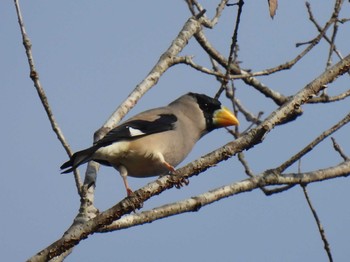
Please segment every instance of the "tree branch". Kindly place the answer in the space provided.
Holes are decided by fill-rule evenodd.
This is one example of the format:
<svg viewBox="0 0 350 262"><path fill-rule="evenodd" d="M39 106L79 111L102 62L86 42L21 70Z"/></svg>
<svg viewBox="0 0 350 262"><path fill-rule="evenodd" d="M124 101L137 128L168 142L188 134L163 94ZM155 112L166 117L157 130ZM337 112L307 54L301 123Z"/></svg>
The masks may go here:
<svg viewBox="0 0 350 262"><path fill-rule="evenodd" d="M345 160L349 160L349 157L345 154L343 150L340 146L336 141L335 138L331 137L334 149L335 149L343 159L343 160L347 161Z"/></svg>
<svg viewBox="0 0 350 262"><path fill-rule="evenodd" d="M320 94L322 95L318 97L314 97L308 101L309 104L322 103L336 102L339 101L343 100L350 96L350 89L338 95L334 96L329 96L325 94ZM349 71L348 73L350 73Z"/></svg>
<svg viewBox="0 0 350 262"><path fill-rule="evenodd" d="M203 31L200 31L194 35L197 41L201 46L208 54L212 58L225 68L228 68L230 69L231 74L236 74L247 84L253 87L267 97L272 99L277 105L281 105L288 100L286 97L276 91L273 90L262 83L256 78L251 76L250 73L241 69L236 65L232 64L228 67L228 62L224 56L213 47L204 34Z"/></svg>
<svg viewBox="0 0 350 262"><path fill-rule="evenodd" d="M21 12L18 0L14 0L17 15L23 41L23 43L26 53L29 65L30 71L30 78L32 79L40 100L43 106L52 128L58 139L63 147L66 151L69 156L71 156L72 152L59 126L56 121L53 113L49 104L48 99L39 79L39 74L35 66L34 59L32 51L32 45L30 39L27 34L25 29L24 22ZM77 189L80 196L82 195L82 184L80 176L78 172L74 172L74 176Z"/></svg>
<svg viewBox="0 0 350 262"><path fill-rule="evenodd" d="M277 168L276 169L277 172L280 173L287 169L287 168L300 159L309 152L318 144L326 138L338 130L345 125L350 121L350 113L349 113L340 121L329 129L325 131L309 144L305 147L299 152L293 156L292 157Z"/></svg>
<svg viewBox="0 0 350 262"><path fill-rule="evenodd" d="M324 243L324 249L325 249L328 256L330 262L334 261L333 260L330 248L330 246L327 240L324 229L317 214L317 213L312 204L306 189L306 185L301 184L301 186L303 190L304 195L307 201L309 207L312 213L317 225L319 231L321 236L321 238Z"/></svg>
<svg viewBox="0 0 350 262"><path fill-rule="evenodd" d="M308 184L338 177L346 177L350 175L350 161L346 161L336 166L305 173L293 173L278 175L265 172L251 178L247 179L214 189L202 194L184 200L169 204L146 211L134 214L127 215L107 226L99 229L99 232L108 232L127 228L152 222L156 220L187 212L195 212L205 206L213 203L221 199L258 189L268 186L285 185Z"/></svg>

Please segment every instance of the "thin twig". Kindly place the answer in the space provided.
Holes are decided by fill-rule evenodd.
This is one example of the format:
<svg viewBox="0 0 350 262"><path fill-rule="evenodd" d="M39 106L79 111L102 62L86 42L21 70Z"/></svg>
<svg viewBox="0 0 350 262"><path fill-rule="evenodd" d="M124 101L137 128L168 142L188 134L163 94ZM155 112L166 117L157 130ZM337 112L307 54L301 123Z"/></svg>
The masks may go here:
<svg viewBox="0 0 350 262"><path fill-rule="evenodd" d="M309 104L318 103L324 103L335 102L340 101L350 96L350 89L338 95L334 96L329 96L325 94L322 94L322 95L318 97L314 97L309 100L308 102Z"/></svg>
<svg viewBox="0 0 350 262"><path fill-rule="evenodd" d="M282 172L294 163L300 159L306 154L311 151L314 147L330 135L337 131L338 130L343 126L347 124L350 120L350 113L349 113L340 121L329 129L325 131L304 148L281 165L275 169L277 173L281 173Z"/></svg>
<svg viewBox="0 0 350 262"><path fill-rule="evenodd" d="M242 79L245 83L252 86L267 97L272 98L277 105L281 105L286 102L288 98L266 86L257 80L254 76L268 75L282 70L286 70L291 68L313 48L317 45L321 38L324 37L326 32L333 22L337 20L338 15L340 8L339 0L338 0L335 6L334 11L330 19L323 28L318 31L320 31L319 35L312 40L308 42L309 45L298 55L293 59L285 63L275 67L258 72L250 74L249 72L242 70L236 65L229 64L227 60L213 47L205 36L202 30L195 35L197 41L208 54L212 58L214 59L224 67L228 69L228 64L232 75L236 74L238 76L233 76L233 79L237 77Z"/></svg>
<svg viewBox="0 0 350 262"><path fill-rule="evenodd" d="M286 186L281 186L276 188L267 190L265 188L265 192L264 192L266 196L269 196L275 194L281 193L290 189L294 187L296 185L284 185Z"/></svg>
<svg viewBox="0 0 350 262"><path fill-rule="evenodd" d="M244 153L241 152L237 154L238 158L239 162L240 161L243 166L245 170L246 175L252 178L253 177L254 177L253 171L250 168L248 163L245 159Z"/></svg>
<svg viewBox="0 0 350 262"><path fill-rule="evenodd" d="M343 24L349 22L350 20L350 18L345 18L343 19L339 19L339 22Z"/></svg>
<svg viewBox="0 0 350 262"><path fill-rule="evenodd" d="M241 152L237 154L238 159L241 163L245 170L246 175L253 179L254 175L250 168L248 163L245 158L244 153ZM260 188L266 196L271 195L269 190L262 186Z"/></svg>
<svg viewBox="0 0 350 262"><path fill-rule="evenodd" d="M312 213L317 225L322 240L324 244L324 248L328 256L330 262L334 261L333 260L332 255L328 241L323 227L317 213L312 204L306 189L306 185L302 184L301 183L302 190L303 188L304 195L307 201L309 207Z"/></svg>
<svg viewBox="0 0 350 262"><path fill-rule="evenodd" d="M336 141L334 137L331 137L334 149L337 151L344 160L349 160L349 157L345 154L343 150L340 146Z"/></svg>
<svg viewBox="0 0 350 262"><path fill-rule="evenodd" d="M350 121L350 112L346 117L331 128L325 131L299 152L292 157L277 168L269 170L268 174L269 173L274 173L278 175L280 174L286 169L290 166L297 161L300 163L302 157L313 149L316 145L322 141L327 137L339 129ZM283 192L284 191L288 190L295 185L289 185L281 187L270 190L268 190L265 188L264 192L266 195L270 195ZM348 160L348 158L347 158L343 160Z"/></svg>
<svg viewBox="0 0 350 262"><path fill-rule="evenodd" d="M204 16L203 17L202 25L205 27L209 28L213 28L218 22L219 18L220 18L223 11L226 6L228 0L221 0L216 9L216 12L213 18L210 20ZM199 12L201 12L204 10L205 10L201 4L198 1L194 0L187 0L184 2L186 2L192 15L196 15L195 7Z"/></svg>
<svg viewBox="0 0 350 262"><path fill-rule="evenodd" d="M30 77L34 83L37 92L48 118L52 128L56 135L58 139L66 151L69 156L71 156L72 152L63 134L56 121L52 111L49 104L48 99L42 86L39 78L39 74L35 67L34 59L32 52L32 45L30 40L26 32L23 19L20 8L18 0L14 0L15 5L19 24L26 53L29 65L30 71ZM82 184L81 179L78 172L74 172L74 176L77 190L80 196L82 195L82 188L81 190Z"/></svg>
<svg viewBox="0 0 350 262"><path fill-rule="evenodd" d="M231 64L235 61L236 57L232 56L235 54L235 50L237 46L239 25L240 25L240 20L242 13L244 2L243 0L239 0L237 14L234 28L233 33L231 40L231 42L228 59L227 60L227 64L225 77L222 82L219 90L215 96L216 99L218 99L222 92L224 90L227 88L228 80L229 82L230 68Z"/></svg>
<svg viewBox="0 0 350 262"><path fill-rule="evenodd" d="M318 23L314 17L312 12L310 3L307 2L306 5L309 16L309 20L314 24L317 30L321 33L322 29L321 27ZM344 58L343 57L339 51L337 49L333 41L329 39L327 35L325 33L323 37L332 47L331 50L335 52L340 59ZM332 44L333 42L333 46Z"/></svg>
<svg viewBox="0 0 350 262"><path fill-rule="evenodd" d="M247 121L253 123L251 124L259 125L262 121L260 119L263 114L263 112L262 111L258 112L258 115L256 116L250 112L246 109L238 98L235 98L234 101L238 109L245 117Z"/></svg>
<svg viewBox="0 0 350 262"><path fill-rule="evenodd" d="M268 189L265 187L261 186L260 188L266 196L268 196L286 191L295 186L296 185L285 185L272 189ZM248 162L247 162L243 153L241 152L237 154L239 160L243 166L245 170L246 175L252 178L255 176L249 166Z"/></svg>
<svg viewBox="0 0 350 262"><path fill-rule="evenodd" d="M278 92L268 87L262 83L256 78L249 75L249 72L243 70L239 68L237 64L230 64L230 70L231 74L236 74L241 76L248 76L241 79L245 82L245 83L253 87L261 93L267 97L272 99L277 105L281 105L287 101L287 97L284 96ZM208 54L212 58L225 68L227 69L228 63L225 57L219 52L215 49L206 37L203 31L201 31L197 33L196 32L195 37L197 41L201 46Z"/></svg>
<svg viewBox="0 0 350 262"><path fill-rule="evenodd" d="M336 49L335 46L335 40L338 30L338 23L337 19L334 23L333 27L333 31L330 43L330 46L328 54L327 62L327 66L326 68L330 67L332 64L332 55Z"/></svg>
<svg viewBox="0 0 350 262"><path fill-rule="evenodd" d="M198 71L206 74L215 76L216 77L224 79L225 75L218 71L216 71L212 70L200 65L196 64L193 60L193 56L182 56L180 57L175 57L174 60L174 64L184 64L188 65Z"/></svg>

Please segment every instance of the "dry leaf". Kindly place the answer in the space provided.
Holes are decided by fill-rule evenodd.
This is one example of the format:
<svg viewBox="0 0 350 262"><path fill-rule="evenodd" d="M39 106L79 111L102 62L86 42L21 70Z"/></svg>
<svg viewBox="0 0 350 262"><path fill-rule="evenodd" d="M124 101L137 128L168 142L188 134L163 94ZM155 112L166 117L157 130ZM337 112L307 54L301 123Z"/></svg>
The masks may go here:
<svg viewBox="0 0 350 262"><path fill-rule="evenodd" d="M271 18L275 18L273 17L275 16L278 5L278 0L268 0L269 8L269 10Z"/></svg>

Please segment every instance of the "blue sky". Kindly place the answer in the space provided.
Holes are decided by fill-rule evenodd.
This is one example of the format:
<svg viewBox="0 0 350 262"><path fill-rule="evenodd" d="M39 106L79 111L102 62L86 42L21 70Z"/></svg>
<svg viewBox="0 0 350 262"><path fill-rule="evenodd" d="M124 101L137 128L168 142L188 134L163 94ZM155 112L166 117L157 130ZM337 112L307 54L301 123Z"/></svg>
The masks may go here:
<svg viewBox="0 0 350 262"><path fill-rule="evenodd" d="M56 119L73 151L88 147L92 142L92 135L108 118L115 109L147 74L178 33L190 14L184 1L21 1L22 11L27 31L32 42L36 66ZM80 243L66 261L161 261L214 261L328 261L318 231L300 187L296 187L284 193L267 197L258 190L232 197L202 208L199 212L184 214L126 230L105 234L95 234ZM29 76L29 71L12 0L0 3L0 34L4 36L1 42L2 101L0 105L2 148L3 185L0 194L2 206L0 248L3 261L23 261L59 238L71 224L80 205L72 176L59 174L59 166L68 158L52 130ZM245 1L238 40L240 46L239 59L242 67L257 71L286 62L299 53L302 48L295 48L295 43L307 41L315 37L317 32L308 19L304 1L280 1L275 20L270 19L266 1ZM247 152L246 157L256 174L277 166L301 149L315 137L344 117L349 111L348 100L336 104L306 105L303 116L293 123L274 129L263 142ZM350 198L349 179L341 178L308 186L309 193L325 229L335 261L345 261L350 255L348 244L350 240L350 211L346 200ZM128 116L150 108L167 104L181 95L190 91L214 95L219 85L213 77L204 75L184 65L177 65L166 72L157 85L142 98ZM244 179L244 170L235 157L190 180L190 185L179 190L173 189L153 198L144 205L145 209L184 199L223 185ZM291 70L259 79L268 86L286 95L292 95L324 71L329 47L322 41L313 51ZM114 169L103 167L99 171L96 192L96 206L101 210L109 208L125 196L122 180ZM221 53L227 56L237 8L226 8L217 28L206 31L208 38ZM302 172L335 165L341 161L328 139L302 160ZM237 96L251 112L264 111L264 117L277 108L275 104L241 82L236 81ZM216 130L201 140L183 164L195 159L231 141L232 137L224 130ZM333 1L315 1L310 1L316 18L323 25L331 14ZM193 38L182 55L195 55L194 61L210 68L209 61ZM340 27L336 44L344 56L349 54L350 27L346 24ZM329 95L339 94L349 88L349 76L343 76L329 87ZM350 154L349 126L333 135L346 152ZM155 179L129 178L132 188L136 189ZM210 1L203 1L210 17L216 8ZM349 4L345 3L342 17L349 14ZM249 124L239 115L243 131ZM229 106L229 101L223 97L221 102ZM294 165L288 171L298 171Z"/></svg>

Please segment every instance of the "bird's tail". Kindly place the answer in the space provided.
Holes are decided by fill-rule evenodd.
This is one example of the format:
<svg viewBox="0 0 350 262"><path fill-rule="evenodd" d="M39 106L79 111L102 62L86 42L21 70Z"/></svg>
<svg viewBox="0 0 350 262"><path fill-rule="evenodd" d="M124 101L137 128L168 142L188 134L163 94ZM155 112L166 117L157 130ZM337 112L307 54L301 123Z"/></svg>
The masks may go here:
<svg viewBox="0 0 350 262"><path fill-rule="evenodd" d="M93 153L98 149L94 146L87 149L74 153L68 161L63 164L60 168L62 170L61 174L64 174L72 172L75 169L82 164L83 164L91 160ZM65 170L62 169L67 169Z"/></svg>

